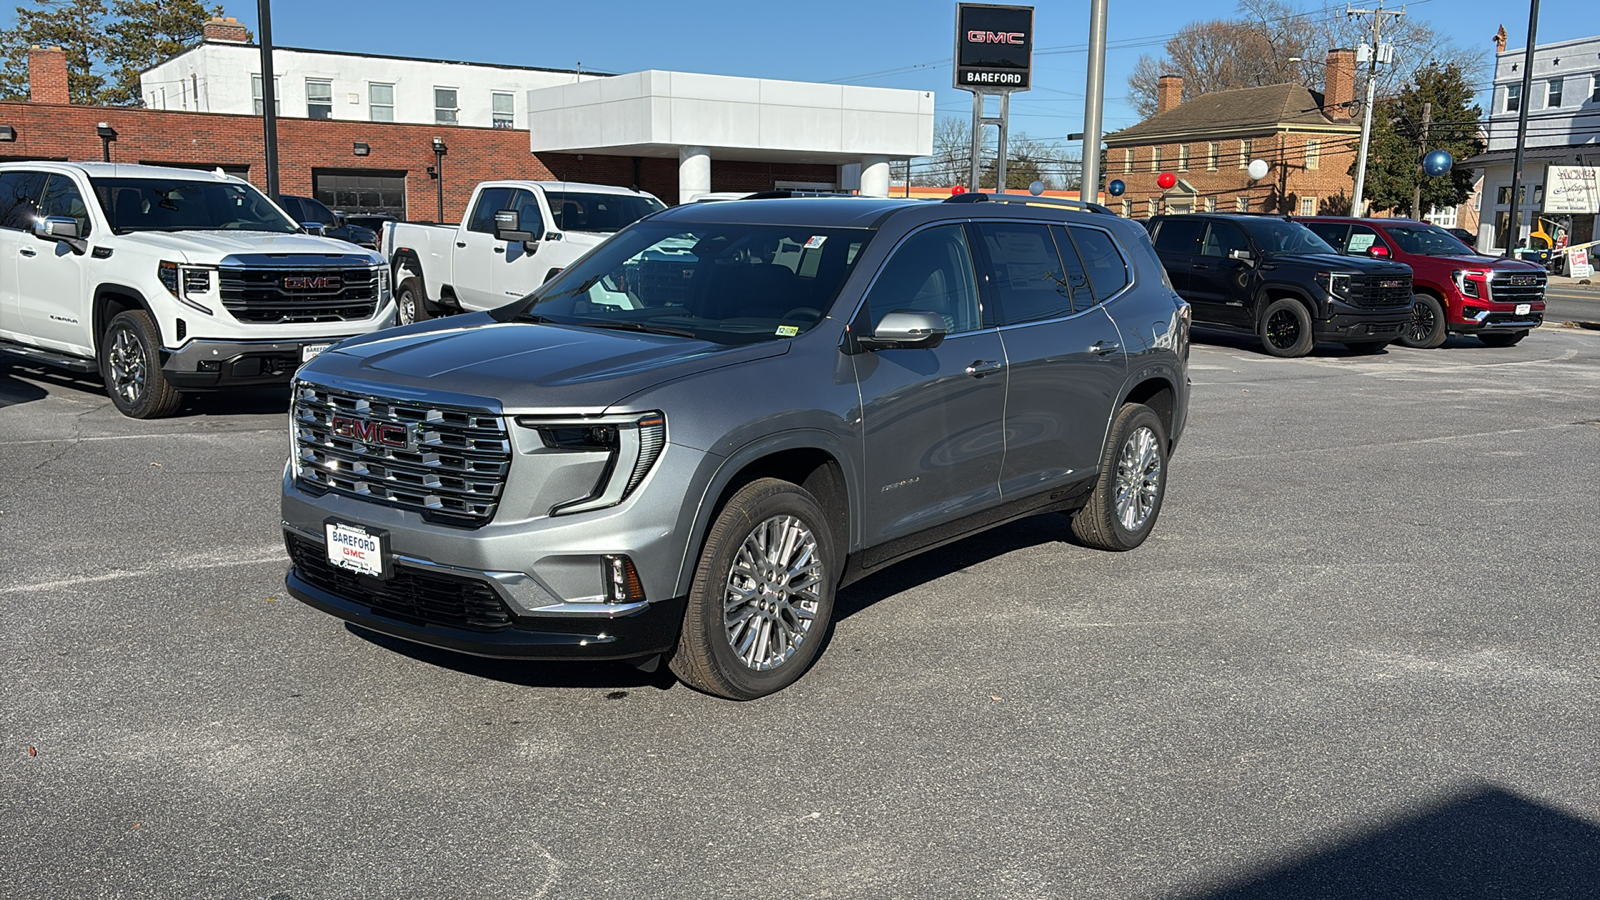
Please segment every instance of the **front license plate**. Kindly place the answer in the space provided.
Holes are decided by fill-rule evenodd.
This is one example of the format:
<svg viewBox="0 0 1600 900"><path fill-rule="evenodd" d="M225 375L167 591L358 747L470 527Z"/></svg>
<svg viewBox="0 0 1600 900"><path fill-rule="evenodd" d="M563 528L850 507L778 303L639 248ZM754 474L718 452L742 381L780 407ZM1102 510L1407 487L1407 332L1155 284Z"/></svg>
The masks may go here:
<svg viewBox="0 0 1600 900"><path fill-rule="evenodd" d="M1531 304L1518 304L1515 309L1515 315L1528 315L1531 311Z"/></svg>
<svg viewBox="0 0 1600 900"><path fill-rule="evenodd" d="M304 363L309 361L332 346L331 342L320 343L303 345L301 349L301 362Z"/></svg>
<svg viewBox="0 0 1600 900"><path fill-rule="evenodd" d="M326 522L325 527L327 542L327 557L330 564L359 573L379 578L388 578L385 562L387 555L386 534L359 526L336 522Z"/></svg>

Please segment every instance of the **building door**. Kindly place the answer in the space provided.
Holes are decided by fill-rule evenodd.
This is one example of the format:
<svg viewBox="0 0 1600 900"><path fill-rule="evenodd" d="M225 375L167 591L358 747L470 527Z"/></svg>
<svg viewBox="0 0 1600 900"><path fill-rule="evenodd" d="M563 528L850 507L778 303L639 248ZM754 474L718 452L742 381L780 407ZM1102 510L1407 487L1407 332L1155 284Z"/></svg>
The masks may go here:
<svg viewBox="0 0 1600 900"><path fill-rule="evenodd" d="M406 172L341 171L313 171L313 197L332 209L347 216L362 215L384 215L404 220L406 216Z"/></svg>

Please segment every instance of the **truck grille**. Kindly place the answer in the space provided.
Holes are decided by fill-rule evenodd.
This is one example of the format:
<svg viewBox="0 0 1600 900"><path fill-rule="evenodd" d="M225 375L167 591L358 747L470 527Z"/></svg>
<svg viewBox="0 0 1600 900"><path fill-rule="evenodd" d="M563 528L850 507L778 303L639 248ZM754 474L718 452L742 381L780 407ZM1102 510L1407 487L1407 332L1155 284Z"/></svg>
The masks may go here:
<svg viewBox="0 0 1600 900"><path fill-rule="evenodd" d="M380 284L379 270L372 268L247 268L225 267L218 272L222 305L239 321L255 323L297 323L351 321L369 318L375 314L379 300Z"/></svg>
<svg viewBox="0 0 1600 900"><path fill-rule="evenodd" d="M1408 274L1380 275L1353 275L1350 280L1349 297L1352 304L1366 308L1392 308L1409 306L1412 301L1412 277Z"/></svg>
<svg viewBox="0 0 1600 900"><path fill-rule="evenodd" d="M513 616L491 586L479 580L396 565L391 580L377 580L331 565L326 558L323 545L290 534L287 538L288 552L299 576L313 586L346 600L368 606L378 612L422 623L484 631L500 630L511 624Z"/></svg>
<svg viewBox="0 0 1600 900"><path fill-rule="evenodd" d="M426 520L475 527L492 520L510 467L510 443L503 418L488 410L388 400L345 393L302 382L296 386L292 412L299 485L315 492L329 491L422 513Z"/></svg>
<svg viewBox="0 0 1600 900"><path fill-rule="evenodd" d="M1489 301L1500 303L1540 302L1544 300L1547 278L1545 272L1531 271L1526 273L1499 272L1495 273L1489 284Z"/></svg>

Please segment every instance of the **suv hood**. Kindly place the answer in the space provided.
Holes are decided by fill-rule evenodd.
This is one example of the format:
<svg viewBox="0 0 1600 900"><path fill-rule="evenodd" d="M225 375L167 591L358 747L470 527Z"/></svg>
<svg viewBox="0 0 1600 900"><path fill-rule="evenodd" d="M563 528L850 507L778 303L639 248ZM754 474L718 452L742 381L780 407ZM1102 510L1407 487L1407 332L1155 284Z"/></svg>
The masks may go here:
<svg viewBox="0 0 1600 900"><path fill-rule="evenodd" d="M1427 257L1432 261L1463 269L1481 270L1527 272L1545 272L1545 268L1535 263L1484 255L1470 255L1472 256Z"/></svg>
<svg viewBox="0 0 1600 900"><path fill-rule="evenodd" d="M445 403L444 394L455 395L458 401L480 398L509 411L598 411L640 391L686 375L786 353L788 341L766 341L750 345L730 346L680 337L533 323L499 322L484 312L386 330L348 340L311 361L300 373L314 382L329 376L356 390L364 389L378 396L432 396Z"/></svg>
<svg viewBox="0 0 1600 900"><path fill-rule="evenodd" d="M180 257L176 261L197 264L218 264L224 257L235 254L314 255L372 257L371 253L344 241L308 234L281 234L228 230L227 231L129 232L116 237L119 247L138 248L164 258ZM370 261L376 263L374 256Z"/></svg>
<svg viewBox="0 0 1600 900"><path fill-rule="evenodd" d="M1375 275L1403 275L1410 277L1412 273L1409 266L1395 262L1356 256L1347 256L1331 253L1327 254L1276 254L1267 258L1268 263L1285 264L1341 272Z"/></svg>

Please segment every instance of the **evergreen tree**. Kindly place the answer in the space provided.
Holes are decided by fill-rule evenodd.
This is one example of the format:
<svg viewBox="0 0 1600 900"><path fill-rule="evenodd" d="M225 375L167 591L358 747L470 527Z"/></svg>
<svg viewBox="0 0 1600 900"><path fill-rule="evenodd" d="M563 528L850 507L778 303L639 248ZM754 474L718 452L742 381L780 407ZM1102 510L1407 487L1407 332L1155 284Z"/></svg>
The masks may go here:
<svg viewBox="0 0 1600 900"><path fill-rule="evenodd" d="M113 105L136 105L142 96L138 74L200 43L205 21L224 12L220 4L209 9L197 0L114 0L113 11L116 21L106 29L111 41L106 63L113 69L112 81L106 92L106 102Z"/></svg>
<svg viewBox="0 0 1600 900"><path fill-rule="evenodd" d="M1435 207L1451 208L1470 198L1477 173L1459 165L1460 161L1482 153L1486 146L1479 132L1483 109L1472 102L1474 93L1459 65L1428 65L1418 68L1411 84L1396 97L1375 105L1364 193L1371 211L1390 211L1419 218ZM1419 167L1423 153L1421 131L1425 102L1433 104L1426 150L1446 149L1458 163L1449 174L1441 177L1426 176ZM1417 186L1421 187L1421 212L1411 209ZM1355 175L1354 162L1349 173Z"/></svg>

